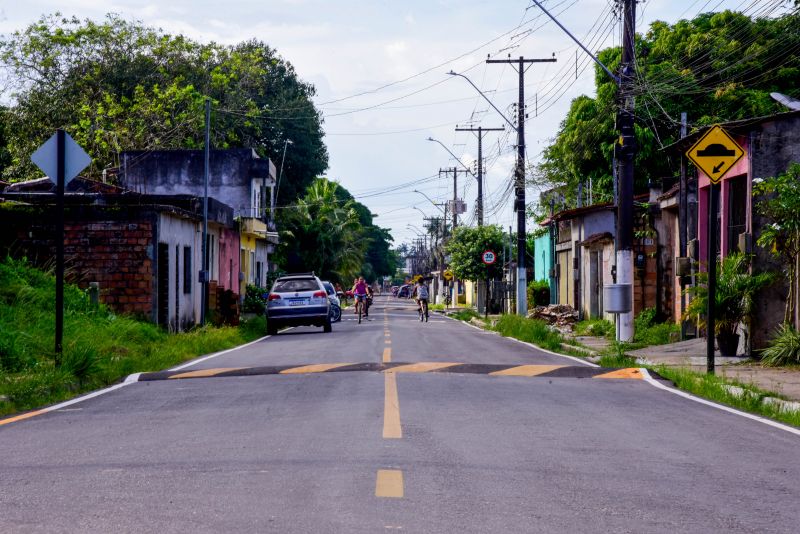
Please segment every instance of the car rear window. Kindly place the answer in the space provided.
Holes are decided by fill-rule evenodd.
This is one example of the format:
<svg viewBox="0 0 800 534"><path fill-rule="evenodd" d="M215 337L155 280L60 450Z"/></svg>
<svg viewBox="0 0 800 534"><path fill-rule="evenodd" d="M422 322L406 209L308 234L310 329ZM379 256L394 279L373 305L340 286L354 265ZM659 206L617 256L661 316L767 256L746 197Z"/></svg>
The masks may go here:
<svg viewBox="0 0 800 534"><path fill-rule="evenodd" d="M310 291L320 289L314 279L293 279L291 280L281 280L276 282L273 292L291 292Z"/></svg>

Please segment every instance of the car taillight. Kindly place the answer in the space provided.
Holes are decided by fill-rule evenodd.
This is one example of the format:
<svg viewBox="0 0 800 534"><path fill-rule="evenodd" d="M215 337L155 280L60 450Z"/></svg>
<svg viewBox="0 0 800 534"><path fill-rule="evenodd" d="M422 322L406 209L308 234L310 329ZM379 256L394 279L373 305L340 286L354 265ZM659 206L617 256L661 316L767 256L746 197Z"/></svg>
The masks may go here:
<svg viewBox="0 0 800 534"><path fill-rule="evenodd" d="M314 299L315 298L323 298L327 297L327 293L324 291L318 291L313 294Z"/></svg>
<svg viewBox="0 0 800 534"><path fill-rule="evenodd" d="M278 300L281 299L280 295L274 293L270 293L268 297L268 301Z"/></svg>

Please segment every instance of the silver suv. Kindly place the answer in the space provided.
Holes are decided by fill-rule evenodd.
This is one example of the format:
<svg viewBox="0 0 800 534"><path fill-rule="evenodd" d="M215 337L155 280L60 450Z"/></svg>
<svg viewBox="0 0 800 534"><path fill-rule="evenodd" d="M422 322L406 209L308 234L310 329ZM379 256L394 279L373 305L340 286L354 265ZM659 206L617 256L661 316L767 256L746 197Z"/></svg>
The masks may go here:
<svg viewBox="0 0 800 534"><path fill-rule="evenodd" d="M305 325L322 326L325 332L331 332L330 303L327 293L321 281L312 273L305 274L294 274L283 276L277 279L268 296L268 301L266 309L267 325L267 333L274 336L280 327Z"/></svg>

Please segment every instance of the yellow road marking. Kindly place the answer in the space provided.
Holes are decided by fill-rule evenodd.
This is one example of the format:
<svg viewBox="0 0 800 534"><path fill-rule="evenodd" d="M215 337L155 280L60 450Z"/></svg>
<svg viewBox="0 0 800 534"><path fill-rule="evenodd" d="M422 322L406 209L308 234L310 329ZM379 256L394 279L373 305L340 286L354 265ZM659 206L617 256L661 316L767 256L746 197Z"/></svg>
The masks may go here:
<svg viewBox="0 0 800 534"><path fill-rule="evenodd" d="M16 416L5 419L0 420L0 426L22 420L46 413L46 410L38 410L36 411L30 412Z"/></svg>
<svg viewBox="0 0 800 534"><path fill-rule="evenodd" d="M386 339L385 342L385 344L390 345L392 343L390 339Z"/></svg>
<svg viewBox="0 0 800 534"><path fill-rule="evenodd" d="M210 369L204 369L186 372L172 375L168 379L196 378L201 377L211 377L226 372L239 370L245 368L214 368Z"/></svg>
<svg viewBox="0 0 800 534"><path fill-rule="evenodd" d="M564 367L559 365L521 365L514 367L489 373L489 375L500 376L517 376L530 377L539 375Z"/></svg>
<svg viewBox="0 0 800 534"><path fill-rule="evenodd" d="M399 470L386 470L380 469L377 473L375 493L376 497L397 498L403 498L404 494L403 481L403 473Z"/></svg>
<svg viewBox="0 0 800 534"><path fill-rule="evenodd" d="M385 396L384 417L383 438L388 439L398 439L402 438L402 433L399 408L399 400L397 388L396 375L390 371L385 374Z"/></svg>
<svg viewBox="0 0 800 534"><path fill-rule="evenodd" d="M392 348L388 347L384 349L383 354L382 361L383 363L387 363L391 362L391 349Z"/></svg>
<svg viewBox="0 0 800 534"><path fill-rule="evenodd" d="M644 379L643 373L637 368L626 368L617 370L607 373L596 376L592 378L604 378L627 379Z"/></svg>
<svg viewBox="0 0 800 534"><path fill-rule="evenodd" d="M422 373L446 368L458 365L458 363L436 362L422 362L420 363L416 363L404 365L392 368L389 372L393 373L397 372L408 373Z"/></svg>
<svg viewBox="0 0 800 534"><path fill-rule="evenodd" d="M293 374L316 373L325 372L332 369L352 365L351 363L337 363L333 364L315 364L292 368L287 369L280 371L280 374Z"/></svg>

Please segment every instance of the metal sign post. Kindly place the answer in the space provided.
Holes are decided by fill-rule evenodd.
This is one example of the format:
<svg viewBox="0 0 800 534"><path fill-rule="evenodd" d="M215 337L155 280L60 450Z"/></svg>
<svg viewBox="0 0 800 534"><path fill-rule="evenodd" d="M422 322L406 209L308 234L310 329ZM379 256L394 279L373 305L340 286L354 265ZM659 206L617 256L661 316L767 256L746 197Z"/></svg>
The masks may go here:
<svg viewBox="0 0 800 534"><path fill-rule="evenodd" d="M490 250L485 250L482 255L482 262L486 265L485 294L485 318L488 318L490 301L490 266L496 262L497 257L495 253Z"/></svg>
<svg viewBox="0 0 800 534"><path fill-rule="evenodd" d="M66 185L86 167L91 163L91 159L81 147L62 129L58 129L52 137L37 149L31 157L32 162L38 166L56 185L56 233L54 237L56 249L55 326L55 353L54 360L55 366L59 367L61 363L63 339L64 261L64 194Z"/></svg>
<svg viewBox="0 0 800 534"><path fill-rule="evenodd" d="M708 292L707 305L707 374L715 374L715 352L714 347L715 325L717 223L717 214L719 206L719 192L721 180L745 154L744 150L720 125L716 125L711 128L686 152L686 156L709 178L710 183L707 207L708 214L707 253Z"/></svg>

